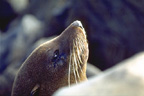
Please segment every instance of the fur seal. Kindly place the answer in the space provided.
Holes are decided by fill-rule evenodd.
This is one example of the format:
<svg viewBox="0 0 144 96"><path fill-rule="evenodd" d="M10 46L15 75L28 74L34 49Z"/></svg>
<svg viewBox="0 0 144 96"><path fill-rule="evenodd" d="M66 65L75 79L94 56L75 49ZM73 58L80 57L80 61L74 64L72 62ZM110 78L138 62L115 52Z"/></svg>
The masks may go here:
<svg viewBox="0 0 144 96"><path fill-rule="evenodd" d="M65 86L70 86L71 84L78 83L82 81L87 80L86 73L86 69L89 52L87 39L85 31L80 21L76 20L78 21L75 21L63 31L60 35L53 39L42 44L33 51L30 55L24 62L20 68L16 77L15 78L12 91L12 96L29 96L31 95L31 91L36 89L34 87L38 85L39 89L39 95L37 96L50 96L59 88Z"/></svg>

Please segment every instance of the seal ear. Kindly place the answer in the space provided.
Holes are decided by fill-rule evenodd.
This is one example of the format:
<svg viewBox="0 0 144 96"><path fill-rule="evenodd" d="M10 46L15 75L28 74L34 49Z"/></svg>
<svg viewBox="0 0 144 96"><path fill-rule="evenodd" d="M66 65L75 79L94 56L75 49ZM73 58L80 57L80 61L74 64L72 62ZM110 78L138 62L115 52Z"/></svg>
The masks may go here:
<svg viewBox="0 0 144 96"><path fill-rule="evenodd" d="M39 96L40 88L39 84L35 85L35 86L31 92L31 95L29 96Z"/></svg>

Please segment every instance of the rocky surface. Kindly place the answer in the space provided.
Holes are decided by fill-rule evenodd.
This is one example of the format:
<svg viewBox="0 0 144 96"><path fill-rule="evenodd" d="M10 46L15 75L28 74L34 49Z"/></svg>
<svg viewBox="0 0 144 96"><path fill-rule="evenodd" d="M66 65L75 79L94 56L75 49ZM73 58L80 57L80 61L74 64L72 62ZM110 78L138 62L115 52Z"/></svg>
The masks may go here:
<svg viewBox="0 0 144 96"><path fill-rule="evenodd" d="M94 64L87 63L87 68L86 72L87 78L88 78L99 75L99 74L103 72L98 68L93 65Z"/></svg>
<svg viewBox="0 0 144 96"><path fill-rule="evenodd" d="M141 53L132 57L131 58L120 63L116 66L105 71L97 76L95 76L89 79L89 80L78 85L74 85L71 87L70 88L66 87L61 89L56 92L53 96L89 96L144 96L144 90L143 92L144 86L144 52Z"/></svg>
<svg viewBox="0 0 144 96"><path fill-rule="evenodd" d="M16 18L18 14L14 11L10 4L5 0L0 0L0 30L2 30L2 32L6 32L8 29L8 25L9 27L10 22L12 22L12 20Z"/></svg>
<svg viewBox="0 0 144 96"><path fill-rule="evenodd" d="M0 45L1 43L0 52L0 95L3 96L9 96L11 92L12 85L17 71L21 65L22 63L26 58L25 56L28 54L30 54L28 51L32 48L28 46L33 46L34 41L42 35L43 34L39 33L40 29L42 29L42 25L40 21L39 21L34 17L31 15L25 15L22 19L22 20L19 24L19 26L14 27L6 34L1 34L0 37Z"/></svg>
<svg viewBox="0 0 144 96"><path fill-rule="evenodd" d="M89 60L90 63L98 67L99 69L104 70L109 68L113 66L119 62L134 55L135 54L144 50L144 10L143 8L144 4L144 0L118 0L114 1L106 0L21 0L18 4L18 0L1 0L0 3L0 95L5 96L10 96L11 91L11 87L16 73L19 68L23 62L30 53L35 47L35 43L43 37L47 38L55 35L59 35L70 23L77 19L82 22L87 33L88 40L89 44L90 53ZM93 71L89 71L92 76L100 73L94 69Z"/></svg>

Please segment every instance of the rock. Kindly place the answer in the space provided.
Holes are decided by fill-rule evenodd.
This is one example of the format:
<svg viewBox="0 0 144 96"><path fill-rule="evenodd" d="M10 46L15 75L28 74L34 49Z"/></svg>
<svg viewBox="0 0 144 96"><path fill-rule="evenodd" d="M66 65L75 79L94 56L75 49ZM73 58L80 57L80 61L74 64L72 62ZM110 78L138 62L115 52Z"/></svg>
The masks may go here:
<svg viewBox="0 0 144 96"><path fill-rule="evenodd" d="M8 0L8 1L17 13L22 13L27 7L29 3L29 0L19 0L21 1L17 0Z"/></svg>
<svg viewBox="0 0 144 96"><path fill-rule="evenodd" d="M36 40L42 36L42 33L40 33L42 26L41 22L37 20L34 16L30 15L27 15L23 17L21 23L20 21L19 26L14 27L10 30L8 31L11 31L4 34L3 33L0 39L1 46L0 47L0 96L9 96L11 92L13 82L17 71L23 62L28 51Z"/></svg>
<svg viewBox="0 0 144 96"><path fill-rule="evenodd" d="M8 2L7 0L0 0L0 30L4 33L5 31L6 33L9 27L10 22L11 22L16 18L18 14L16 13Z"/></svg>
<svg viewBox="0 0 144 96"><path fill-rule="evenodd" d="M69 88L67 87L61 89L56 92L53 96L70 96L68 95L74 96L78 96L76 95L82 96L86 96L90 95L95 96L144 96L144 90L143 92L144 86L144 52L142 52L120 63L116 66L105 71L97 76L91 78L87 81L77 85L73 85L73 86Z"/></svg>
<svg viewBox="0 0 144 96"><path fill-rule="evenodd" d="M102 71L98 68L93 65L94 64L87 63L87 68L86 72L87 78L89 78L97 75L101 73Z"/></svg>
<svg viewBox="0 0 144 96"><path fill-rule="evenodd" d="M28 8L26 12L26 14L32 14L38 18L38 19L43 21L45 25L44 33L44 37L49 37L55 35L59 35L67 26L66 24L69 13L69 9L72 8L71 1L73 0L53 0L43 1L35 0L31 0Z"/></svg>
<svg viewBox="0 0 144 96"><path fill-rule="evenodd" d="M2 73L9 64L13 63L17 63L22 59L26 52L28 47L36 40L43 35L41 34L43 33L38 32L41 30L42 26L42 24L37 20L36 19L34 16L30 15L25 15L27 16L24 16L22 20L19 24L20 25L12 28L6 34L2 34L1 38L1 42L0 55L1 53L0 59L1 63L0 61L0 73Z"/></svg>

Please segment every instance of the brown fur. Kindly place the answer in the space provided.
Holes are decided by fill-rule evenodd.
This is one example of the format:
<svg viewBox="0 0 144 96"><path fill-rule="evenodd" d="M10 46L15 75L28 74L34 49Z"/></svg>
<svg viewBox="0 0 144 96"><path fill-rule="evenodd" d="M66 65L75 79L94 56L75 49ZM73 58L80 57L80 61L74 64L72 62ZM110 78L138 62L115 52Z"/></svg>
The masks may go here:
<svg viewBox="0 0 144 96"><path fill-rule="evenodd" d="M78 66L78 71L80 79L77 79L78 83L79 82L86 80L87 80L86 73L86 67L88 56L89 51L88 50L88 45L87 41L86 36L83 31L85 31L79 26L78 26L71 24L67 29L62 32L62 34L52 40L49 41L41 45L32 52L31 54L25 61L22 65L15 79L12 92L12 96L30 96L30 94L35 85L39 84L40 86L40 90L39 95L42 96L49 96L53 94L58 88L69 85L68 84L68 79L69 67L71 51L70 51L73 46L73 41L75 42L80 42L75 40L77 39L78 37L81 42L82 43L78 43L83 46L83 51L81 51L80 55L82 63L80 63L81 68L83 72L82 73L80 69ZM59 50L59 54L63 54L65 55L61 55L60 60L58 59L59 61L55 63L52 62L53 55L55 51L55 50ZM70 77L70 84L76 83L75 75L74 74L73 67L77 68L75 67L77 66L71 65L70 70L71 68Z"/></svg>

